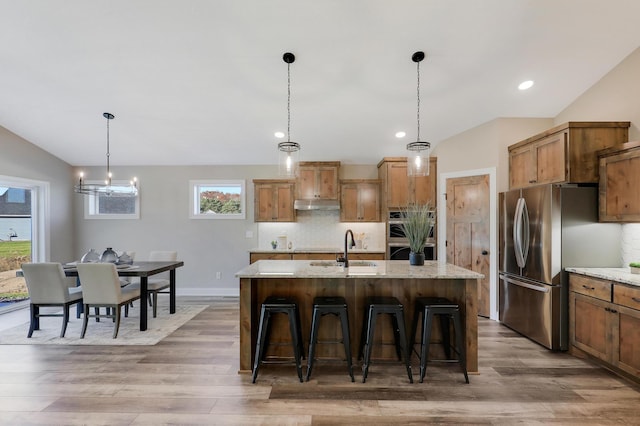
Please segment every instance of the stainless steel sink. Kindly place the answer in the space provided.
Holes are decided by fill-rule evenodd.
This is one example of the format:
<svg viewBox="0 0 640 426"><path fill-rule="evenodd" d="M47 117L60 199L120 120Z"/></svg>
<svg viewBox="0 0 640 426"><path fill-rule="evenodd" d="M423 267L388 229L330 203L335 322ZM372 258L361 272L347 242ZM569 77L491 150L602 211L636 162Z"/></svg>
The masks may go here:
<svg viewBox="0 0 640 426"><path fill-rule="evenodd" d="M342 264L334 261L314 261L310 262L310 266L321 267L333 267L342 266ZM349 261L349 267L374 267L378 265L375 262L354 260L355 261Z"/></svg>

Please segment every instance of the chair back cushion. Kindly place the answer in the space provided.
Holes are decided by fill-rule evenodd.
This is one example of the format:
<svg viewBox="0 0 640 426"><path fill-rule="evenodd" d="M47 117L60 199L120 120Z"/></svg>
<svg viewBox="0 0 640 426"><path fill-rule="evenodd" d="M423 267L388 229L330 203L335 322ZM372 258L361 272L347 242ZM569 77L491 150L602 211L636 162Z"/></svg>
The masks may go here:
<svg viewBox="0 0 640 426"><path fill-rule="evenodd" d="M64 303L70 300L69 287L61 264L52 262L44 262L42 263L25 263L21 266L28 290L31 303L37 304L54 303L52 304Z"/></svg>
<svg viewBox="0 0 640 426"><path fill-rule="evenodd" d="M80 280L83 290L83 298L85 304L118 304L122 301L120 282L115 264L111 263L79 263L77 266Z"/></svg>

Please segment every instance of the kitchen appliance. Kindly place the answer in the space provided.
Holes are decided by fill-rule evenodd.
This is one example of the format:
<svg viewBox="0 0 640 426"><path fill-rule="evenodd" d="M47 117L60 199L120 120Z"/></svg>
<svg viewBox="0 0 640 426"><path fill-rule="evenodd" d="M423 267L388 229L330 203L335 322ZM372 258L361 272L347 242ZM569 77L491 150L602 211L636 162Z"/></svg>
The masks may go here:
<svg viewBox="0 0 640 426"><path fill-rule="evenodd" d="M619 267L621 262L620 246L621 228L618 224L598 223L598 188L594 186L574 185L543 185L500 193L499 284L499 318L502 323L546 347L555 350L568 350L568 277L564 267Z"/></svg>
<svg viewBox="0 0 640 426"><path fill-rule="evenodd" d="M405 219L405 213L401 211L389 211L387 221L387 241L386 260L409 260L410 250L409 244L404 232L402 225ZM425 256L425 260L435 260L435 239L434 228L433 226L423 249Z"/></svg>

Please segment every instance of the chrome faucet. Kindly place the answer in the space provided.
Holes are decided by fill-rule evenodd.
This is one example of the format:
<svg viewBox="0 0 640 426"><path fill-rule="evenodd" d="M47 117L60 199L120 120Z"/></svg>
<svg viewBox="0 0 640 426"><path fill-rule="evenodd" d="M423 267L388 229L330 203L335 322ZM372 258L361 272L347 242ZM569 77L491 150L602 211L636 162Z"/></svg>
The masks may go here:
<svg viewBox="0 0 640 426"><path fill-rule="evenodd" d="M348 267L349 266L348 257L348 248L350 247L352 248L356 246L354 238L354 235L351 229L349 229L345 232L344 249L344 267ZM351 241L349 245L348 244L348 235L351 234Z"/></svg>

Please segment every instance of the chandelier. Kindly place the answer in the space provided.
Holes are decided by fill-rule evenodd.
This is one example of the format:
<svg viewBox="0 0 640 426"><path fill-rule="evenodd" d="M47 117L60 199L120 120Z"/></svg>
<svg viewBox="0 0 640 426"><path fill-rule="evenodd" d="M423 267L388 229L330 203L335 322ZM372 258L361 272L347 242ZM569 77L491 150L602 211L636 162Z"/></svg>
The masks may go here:
<svg viewBox="0 0 640 426"><path fill-rule="evenodd" d="M408 143L406 146L408 152L407 159L407 176L425 176L429 175L429 160L430 142L420 141L420 63L425 57L424 51L419 51L412 54L412 59L417 65L417 137L415 142Z"/></svg>
<svg viewBox="0 0 640 426"><path fill-rule="evenodd" d="M134 197L138 195L137 180L135 177L128 184L112 183L112 174L110 170L109 132L109 122L116 117L110 113L106 112L102 114L107 120L107 135L106 140L107 144L106 159L106 178L104 183L86 183L84 180L84 176L83 172L80 173L79 182L78 184L74 186L74 191L79 194L118 197Z"/></svg>
<svg viewBox="0 0 640 426"><path fill-rule="evenodd" d="M279 176L293 177L297 175L297 169L300 146L297 142L292 142L290 139L290 101L291 97L290 70L290 64L294 62L295 58L294 54L288 52L283 55L284 62L287 63L287 87L288 91L287 100L287 141L278 143L279 158L278 162L279 172Z"/></svg>

